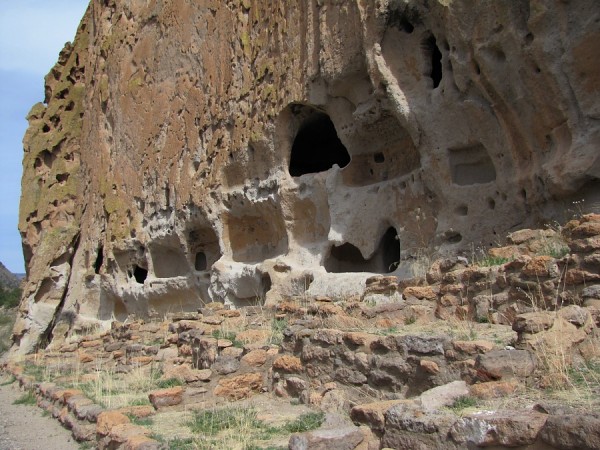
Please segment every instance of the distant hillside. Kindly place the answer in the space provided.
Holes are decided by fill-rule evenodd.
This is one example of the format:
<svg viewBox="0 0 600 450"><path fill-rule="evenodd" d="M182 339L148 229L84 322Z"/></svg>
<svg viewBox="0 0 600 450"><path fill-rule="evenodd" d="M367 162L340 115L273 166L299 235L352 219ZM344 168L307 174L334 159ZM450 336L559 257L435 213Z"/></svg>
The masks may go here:
<svg viewBox="0 0 600 450"><path fill-rule="evenodd" d="M20 284L20 278L16 275L11 272L0 262L0 286L6 289L11 289L18 288Z"/></svg>

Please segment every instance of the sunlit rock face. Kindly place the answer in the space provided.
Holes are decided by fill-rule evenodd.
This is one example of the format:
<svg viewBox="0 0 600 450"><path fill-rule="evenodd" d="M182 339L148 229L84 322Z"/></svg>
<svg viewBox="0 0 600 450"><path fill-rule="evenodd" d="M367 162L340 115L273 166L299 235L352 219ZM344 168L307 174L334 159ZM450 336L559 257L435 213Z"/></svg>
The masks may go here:
<svg viewBox="0 0 600 450"><path fill-rule="evenodd" d="M281 1L92 0L72 46L68 45L46 79L46 103L33 106L26 135L20 224L29 276L15 330L15 348L22 352L62 340L70 329L96 321L125 320L130 313L145 317L195 309L211 300L239 306L296 297L361 297L367 277L380 272L408 278L418 273L425 255L462 252L498 241L507 231L562 217L575 200L585 211L600 209L600 61L596 56L600 33L600 7L597 1L393 1Z"/></svg>

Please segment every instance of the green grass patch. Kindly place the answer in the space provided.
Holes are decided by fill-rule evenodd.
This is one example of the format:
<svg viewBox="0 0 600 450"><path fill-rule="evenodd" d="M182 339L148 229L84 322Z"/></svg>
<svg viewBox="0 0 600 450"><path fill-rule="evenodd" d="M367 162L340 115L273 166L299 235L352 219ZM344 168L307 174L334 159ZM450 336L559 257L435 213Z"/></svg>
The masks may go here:
<svg viewBox="0 0 600 450"><path fill-rule="evenodd" d="M588 361L575 366L573 366L568 369L568 373L570 381L575 387L582 388L588 388L600 391L600 359L595 361Z"/></svg>
<svg viewBox="0 0 600 450"><path fill-rule="evenodd" d="M320 427L324 420L324 412L310 412L302 415L295 419L280 426L272 426L257 418L257 412L254 408L248 407L246 408L226 408L215 410L196 411L188 425L192 431L199 436L194 441L195 448L205 449L222 448L243 448L247 450L264 449L275 449L280 447L269 446L268 441L277 436L284 436L292 433L309 431Z"/></svg>
<svg viewBox="0 0 600 450"><path fill-rule="evenodd" d="M241 409L230 408L224 409L201 411L195 413L193 419L188 423L193 433L201 433L207 435L215 435L222 431L227 429L246 428L248 427L257 429L262 427L264 423L256 418L256 410L251 408Z"/></svg>
<svg viewBox="0 0 600 450"><path fill-rule="evenodd" d="M167 442L169 450L195 450L199 447L192 438L182 439L176 438Z"/></svg>
<svg viewBox="0 0 600 450"><path fill-rule="evenodd" d="M184 384L184 382L178 378L169 378L167 379L157 380L156 384L157 388L161 389L174 387L176 386L180 386Z"/></svg>
<svg viewBox="0 0 600 450"><path fill-rule="evenodd" d="M278 345L282 343L284 335L283 334L284 330L288 327L288 320L285 318L273 318L271 322L271 335L269 340L270 344Z"/></svg>
<svg viewBox="0 0 600 450"><path fill-rule="evenodd" d="M377 330L377 334L385 336L394 335L398 333L400 331L398 327L394 326L381 330Z"/></svg>
<svg viewBox="0 0 600 450"><path fill-rule="evenodd" d="M12 375L11 375L8 380L4 381L5 382L0 383L0 386L6 386L11 384L15 382L16 378Z"/></svg>
<svg viewBox="0 0 600 450"><path fill-rule="evenodd" d="M136 425L149 427L149 426L153 425L154 421L151 417L138 417L132 414L127 414L132 423Z"/></svg>
<svg viewBox="0 0 600 450"><path fill-rule="evenodd" d="M495 266L502 265L510 261L510 259L509 258L499 257L495 257L487 256L482 259L483 260L478 261L478 265L485 267L490 267Z"/></svg>
<svg viewBox="0 0 600 450"><path fill-rule="evenodd" d="M288 432L292 433L309 431L320 427L324 421L325 415L323 412L309 412L300 416L293 421L286 423L283 428Z"/></svg>
<svg viewBox="0 0 600 450"><path fill-rule="evenodd" d="M457 412L469 408L477 406L477 399L473 397L466 395L468 396L462 396L457 398L449 408Z"/></svg>
<svg viewBox="0 0 600 450"><path fill-rule="evenodd" d="M29 391L25 392L22 396L16 399L13 403L13 404L18 405L22 404L23 405L36 405L37 403L37 399L33 391L29 390Z"/></svg>
<svg viewBox="0 0 600 450"><path fill-rule="evenodd" d="M236 340L236 333L234 332L226 332L222 330L213 330L212 335L214 338L219 339L223 339L231 341L234 347L241 348L244 346L243 342Z"/></svg>
<svg viewBox="0 0 600 450"><path fill-rule="evenodd" d="M151 405L151 403L147 397L143 397L135 399L129 401L129 405L132 406L144 406Z"/></svg>
<svg viewBox="0 0 600 450"><path fill-rule="evenodd" d="M244 450L286 450L289 448L286 446L265 446L267 447L254 445L249 445L244 448Z"/></svg>
<svg viewBox="0 0 600 450"><path fill-rule="evenodd" d="M45 370L43 366L39 366L32 363L27 362L24 366L24 373L27 375L31 376L37 381L43 381L44 371Z"/></svg>

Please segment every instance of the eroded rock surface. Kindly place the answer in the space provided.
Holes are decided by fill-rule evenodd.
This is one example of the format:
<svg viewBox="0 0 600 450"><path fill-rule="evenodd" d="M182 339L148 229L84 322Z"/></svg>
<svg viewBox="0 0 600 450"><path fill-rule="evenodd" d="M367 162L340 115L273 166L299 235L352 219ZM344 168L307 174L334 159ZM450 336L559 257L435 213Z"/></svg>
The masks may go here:
<svg viewBox="0 0 600 450"><path fill-rule="evenodd" d="M71 328L130 316L155 317L171 312L193 311L212 301L238 306L296 298L362 296L373 273L409 277L424 268L420 255L455 253L494 242L507 232L559 217L572 201L584 199L584 209L599 209L600 67L596 54L600 30L600 7L595 0L528 2L420 1L261 1L93 1L82 21L73 45L67 45L46 79L46 104L35 104L29 115L30 126L26 134L20 222L28 275L15 332L16 350L28 353L41 343L59 345ZM598 247L586 229L580 229L577 251ZM572 272L569 281L589 280L594 272ZM530 272L553 270L539 260ZM351 381L355 375L340 373L336 376Z"/></svg>

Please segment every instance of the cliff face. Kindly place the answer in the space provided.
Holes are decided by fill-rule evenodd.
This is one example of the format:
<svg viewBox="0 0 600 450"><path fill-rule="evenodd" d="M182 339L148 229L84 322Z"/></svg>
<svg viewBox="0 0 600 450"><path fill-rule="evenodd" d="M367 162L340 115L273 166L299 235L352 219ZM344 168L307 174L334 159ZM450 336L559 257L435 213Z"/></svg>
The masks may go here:
<svg viewBox="0 0 600 450"><path fill-rule="evenodd" d="M46 104L33 106L26 135L20 225L29 274L14 335L17 350L27 353L41 343L59 343L71 328L95 320L125 319L130 313L145 317L194 309L210 300L240 305L292 297L360 296L371 273L390 273L407 278L418 272L420 255L458 252L496 241L508 231L560 217L573 201L584 199L584 210L600 209L600 61L595 57L600 34L600 7L595 0L529 2L356 0L280 1L92 0L72 46L66 46L46 80Z"/></svg>

